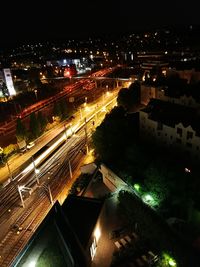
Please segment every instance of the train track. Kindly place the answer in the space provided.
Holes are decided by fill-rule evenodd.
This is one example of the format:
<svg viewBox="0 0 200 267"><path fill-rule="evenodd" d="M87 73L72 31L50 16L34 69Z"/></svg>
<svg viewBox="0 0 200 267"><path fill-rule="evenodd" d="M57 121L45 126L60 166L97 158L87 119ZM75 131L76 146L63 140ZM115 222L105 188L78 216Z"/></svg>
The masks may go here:
<svg viewBox="0 0 200 267"><path fill-rule="evenodd" d="M0 244L0 266L5 267L12 266L12 262L27 243L30 239L32 235L38 227L48 213L51 208L51 204L47 193L43 189L43 185L47 185L51 186L52 198L56 201L60 193L66 185L67 177L69 177L69 173L68 166L64 160L64 163L55 175L59 178L49 180L40 187L38 191L35 191L35 195L34 199L22 214L15 222L15 227L11 227L11 228L3 239ZM83 154L77 151L72 154L70 158L72 162L72 171L75 171L80 163L80 159L83 158ZM85 145L83 141L78 148L83 148Z"/></svg>

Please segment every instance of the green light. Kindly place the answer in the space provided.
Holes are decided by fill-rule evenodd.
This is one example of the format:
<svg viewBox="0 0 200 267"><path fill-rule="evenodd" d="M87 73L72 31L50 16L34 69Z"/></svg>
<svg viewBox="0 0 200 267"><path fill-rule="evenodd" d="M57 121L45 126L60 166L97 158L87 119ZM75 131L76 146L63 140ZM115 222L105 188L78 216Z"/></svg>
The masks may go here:
<svg viewBox="0 0 200 267"><path fill-rule="evenodd" d="M149 203L150 202L154 201L153 197L149 194L146 194L143 198L145 202Z"/></svg>
<svg viewBox="0 0 200 267"><path fill-rule="evenodd" d="M165 263L165 265L166 263L168 267L169 266L176 267L177 265L175 260L167 253L163 253L163 259Z"/></svg>
<svg viewBox="0 0 200 267"><path fill-rule="evenodd" d="M140 190L140 185L138 184L134 184L134 189L138 191Z"/></svg>
<svg viewBox="0 0 200 267"><path fill-rule="evenodd" d="M155 195L153 193L153 197L152 194L147 193L142 196L142 200L147 204L153 207L157 207L159 206L159 202Z"/></svg>
<svg viewBox="0 0 200 267"><path fill-rule="evenodd" d="M170 260L168 262L170 266L176 266L176 262L172 259L168 259Z"/></svg>

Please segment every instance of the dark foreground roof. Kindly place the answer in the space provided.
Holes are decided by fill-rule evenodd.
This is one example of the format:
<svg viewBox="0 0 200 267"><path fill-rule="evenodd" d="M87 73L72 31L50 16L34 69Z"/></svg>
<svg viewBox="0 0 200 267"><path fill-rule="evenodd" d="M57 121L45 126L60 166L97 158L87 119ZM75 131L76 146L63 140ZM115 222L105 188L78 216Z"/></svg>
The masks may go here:
<svg viewBox="0 0 200 267"><path fill-rule="evenodd" d="M70 195L63 204L62 207L63 212L67 215L69 221L71 226L78 237L83 247L85 248L91 236L99 216L104 202L103 200L85 197L79 197Z"/></svg>
<svg viewBox="0 0 200 267"><path fill-rule="evenodd" d="M46 247L44 251L49 249L51 246L51 251L55 257L51 259L51 264L60 267L66 266L87 267L88 263L82 247L78 239L72 229L67 218L63 213L62 208L58 202L56 202L48 214L38 228L26 246L21 252L15 260L14 266L21 267L28 257L31 257L31 254L34 248L41 247L45 244Z"/></svg>

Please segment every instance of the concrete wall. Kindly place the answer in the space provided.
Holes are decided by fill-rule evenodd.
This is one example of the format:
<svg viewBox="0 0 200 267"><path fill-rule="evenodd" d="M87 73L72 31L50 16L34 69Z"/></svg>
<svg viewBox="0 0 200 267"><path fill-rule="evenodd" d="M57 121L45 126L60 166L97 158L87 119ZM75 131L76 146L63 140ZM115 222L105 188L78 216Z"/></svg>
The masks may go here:
<svg viewBox="0 0 200 267"><path fill-rule="evenodd" d="M127 187L127 184L113 172L107 167L103 164L100 165L99 171L102 173L103 179L104 184L113 192L120 188Z"/></svg>

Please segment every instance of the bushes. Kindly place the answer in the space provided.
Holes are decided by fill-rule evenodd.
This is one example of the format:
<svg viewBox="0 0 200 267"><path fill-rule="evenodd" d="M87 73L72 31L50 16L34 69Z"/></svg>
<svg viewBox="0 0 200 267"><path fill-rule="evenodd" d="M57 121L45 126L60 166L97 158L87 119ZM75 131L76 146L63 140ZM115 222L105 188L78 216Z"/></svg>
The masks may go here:
<svg viewBox="0 0 200 267"><path fill-rule="evenodd" d="M18 147L17 144L11 144L9 145L3 149L3 153L5 156L5 158L8 158L9 157L16 152Z"/></svg>
<svg viewBox="0 0 200 267"><path fill-rule="evenodd" d="M146 205L138 198L132 194L125 191L120 191L119 196L119 203L121 210L122 210L132 226L137 222L137 231L140 238L148 242L154 250L160 253L165 250L170 251L172 256L174 256L177 261L180 265L177 266L187 266L187 261L189 258L190 249L188 245L181 239L180 240L176 234L160 216Z"/></svg>
<svg viewBox="0 0 200 267"><path fill-rule="evenodd" d="M90 175L88 174L81 174L76 180L73 184L70 190L70 194L76 195L81 192L84 188L86 188L90 181Z"/></svg>

